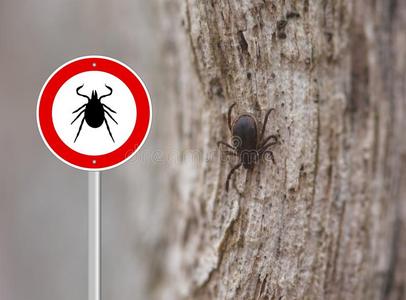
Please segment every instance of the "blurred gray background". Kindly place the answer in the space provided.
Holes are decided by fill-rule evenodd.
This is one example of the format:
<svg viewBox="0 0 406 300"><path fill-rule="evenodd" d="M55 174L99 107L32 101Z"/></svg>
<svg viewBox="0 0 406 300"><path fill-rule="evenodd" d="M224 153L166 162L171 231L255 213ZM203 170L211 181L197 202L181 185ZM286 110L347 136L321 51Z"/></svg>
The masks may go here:
<svg viewBox="0 0 406 300"><path fill-rule="evenodd" d="M0 130L1 145L0 204L0 300L78 300L87 298L87 174L65 165L50 154L40 138L36 124L35 113L38 94L47 77L60 65L75 57L92 54L107 55L121 60L138 72L149 89L152 99L154 119L149 138L139 153L140 157L152 149L164 149L168 118L160 112L160 107L165 107L165 95L160 95L162 88L162 63L160 54L158 9L153 1L109 0L55 0L33 1L26 0L10 1L2 0L0 4L0 89L1 95ZM161 171L165 167L148 159L136 158L115 170L104 172L102 176L103 241L102 268L103 299L151 299L153 288L152 284L158 275L162 258L161 240L168 204L165 196L167 187ZM157 129L156 120L161 124Z"/></svg>

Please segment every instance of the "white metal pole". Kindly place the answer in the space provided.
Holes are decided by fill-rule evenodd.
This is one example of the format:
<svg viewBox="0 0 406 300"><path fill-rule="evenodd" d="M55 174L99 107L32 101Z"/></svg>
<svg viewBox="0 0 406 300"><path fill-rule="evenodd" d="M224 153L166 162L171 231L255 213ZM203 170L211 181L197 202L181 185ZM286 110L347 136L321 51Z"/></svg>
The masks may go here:
<svg viewBox="0 0 406 300"><path fill-rule="evenodd" d="M88 300L100 300L100 267L101 253L100 249L101 225L100 218L101 220L101 201L100 203L101 195L100 172L89 172L88 177L88 199L89 203L88 210Z"/></svg>

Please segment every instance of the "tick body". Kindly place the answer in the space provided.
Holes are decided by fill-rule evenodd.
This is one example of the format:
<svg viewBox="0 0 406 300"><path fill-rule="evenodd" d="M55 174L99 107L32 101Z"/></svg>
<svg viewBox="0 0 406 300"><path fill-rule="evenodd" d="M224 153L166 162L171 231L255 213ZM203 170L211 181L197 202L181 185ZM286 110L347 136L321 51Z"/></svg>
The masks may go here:
<svg viewBox="0 0 406 300"><path fill-rule="evenodd" d="M111 87L105 85L109 92L109 93L102 96L98 97L97 91L93 90L91 97L80 93L80 89L85 85L80 85L76 90L76 94L85 98L89 101L71 113L74 114L80 112L71 123L71 126L83 113L84 115L82 119L77 133L74 141L75 143L81 131L84 121L92 128L99 128L105 122L109 134L114 143L115 142L109 126L108 119L107 121L106 115L117 124L118 124L116 120L111 116L110 112L116 114L116 112L108 106L102 103L101 99L105 97L111 96L113 91Z"/></svg>
<svg viewBox="0 0 406 300"><path fill-rule="evenodd" d="M243 114L237 117L233 123L232 120L232 111L236 103L230 106L228 113L228 125L232 138L232 146L226 142L222 141L218 141L218 146L222 145L228 148L224 152L224 154L238 157L239 161L230 171L226 180L226 191L229 191L229 182L234 172L242 166L248 170L253 169L258 160L268 153L274 163L275 163L272 151L269 148L277 143L278 139L276 135L270 135L265 138L263 137L268 118L273 109L268 110L265 116L262 127L261 132L259 133L256 119L252 116L248 114Z"/></svg>
<svg viewBox="0 0 406 300"><path fill-rule="evenodd" d="M97 128L101 126L103 124L104 120L104 109L102 105L96 101L92 101L87 104L85 111L84 117L86 122L89 126L93 128Z"/></svg>
<svg viewBox="0 0 406 300"><path fill-rule="evenodd" d="M255 151L257 150L257 125L255 120L252 116L248 115L240 115L235 121L232 127L232 132L233 140L232 138L233 145L235 149L236 154L240 157L241 162L244 168L248 169L252 169L255 163L251 158L249 154L255 155ZM254 161L256 159L253 157Z"/></svg>

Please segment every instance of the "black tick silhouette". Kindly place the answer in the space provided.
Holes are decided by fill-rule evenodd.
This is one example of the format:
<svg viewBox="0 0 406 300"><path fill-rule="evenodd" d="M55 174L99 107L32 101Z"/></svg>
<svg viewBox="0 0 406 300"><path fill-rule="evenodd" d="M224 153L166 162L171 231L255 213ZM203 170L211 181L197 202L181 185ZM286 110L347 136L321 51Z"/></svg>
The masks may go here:
<svg viewBox="0 0 406 300"><path fill-rule="evenodd" d="M101 99L108 96L112 95L113 90L110 86L105 85L109 92L108 94L98 97L97 91L93 89L91 97L79 93L79 90L85 85L83 84L76 89L77 95L84 97L89 101L71 113L74 114L80 111L80 112L71 123L71 125L84 113L81 123L74 141L75 143L81 131L83 124L85 120L88 125L93 128L99 128L105 121L107 129L112 140L115 142L108 123L107 119L105 115L106 113L117 125L118 123L112 116L109 111L116 114L116 112L105 104L101 103Z"/></svg>

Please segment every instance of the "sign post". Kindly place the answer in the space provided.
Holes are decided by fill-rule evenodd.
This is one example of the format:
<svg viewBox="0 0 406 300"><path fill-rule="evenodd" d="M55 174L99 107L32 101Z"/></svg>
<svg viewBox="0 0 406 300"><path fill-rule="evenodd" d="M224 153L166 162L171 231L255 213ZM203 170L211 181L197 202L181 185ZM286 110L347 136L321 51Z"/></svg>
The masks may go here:
<svg viewBox="0 0 406 300"><path fill-rule="evenodd" d="M101 242L101 201L100 171L88 172L88 250L88 300L99 300L101 292L101 271Z"/></svg>
<svg viewBox="0 0 406 300"><path fill-rule="evenodd" d="M42 139L50 151L63 162L75 168L89 172L88 187L89 214L88 231L88 246L89 254L88 259L89 289L88 294L89 300L100 300L101 256L101 184L100 180L101 172L118 166L127 161L138 151L145 141L150 129L152 116L150 96L144 84L138 75L126 65L116 60L101 56L86 56L69 61L56 70L47 80L40 93L37 106L37 123Z"/></svg>

